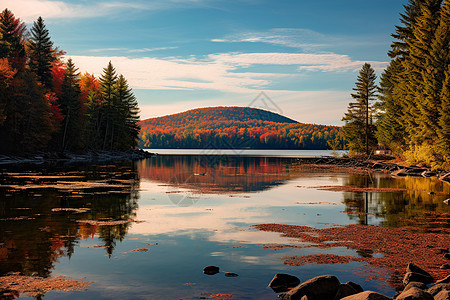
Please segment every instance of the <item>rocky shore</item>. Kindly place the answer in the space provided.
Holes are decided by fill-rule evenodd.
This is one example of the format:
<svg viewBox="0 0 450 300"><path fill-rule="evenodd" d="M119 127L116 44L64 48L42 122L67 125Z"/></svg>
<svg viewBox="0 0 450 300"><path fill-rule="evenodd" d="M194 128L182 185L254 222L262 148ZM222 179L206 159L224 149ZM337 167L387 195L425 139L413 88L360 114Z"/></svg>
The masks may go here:
<svg viewBox="0 0 450 300"><path fill-rule="evenodd" d="M403 290L392 298L373 291L364 291L359 284L352 282L341 283L337 277L332 275L323 275L308 280L300 284L300 280L294 276L286 274L277 274L268 285L276 292L285 292L278 297L284 300L382 300L450 300L450 276L437 281L426 271L410 262L406 268L405 275L403 281Z"/></svg>
<svg viewBox="0 0 450 300"><path fill-rule="evenodd" d="M137 149L138 150L118 151L89 151L84 153L58 152L41 152L28 155L0 155L0 165L30 164L59 163L92 163L116 161L139 160L152 157L154 154L143 150Z"/></svg>
<svg viewBox="0 0 450 300"><path fill-rule="evenodd" d="M347 169L354 169L366 171L372 171L388 173L397 177L404 177L408 176L415 177L439 177L440 180L450 183L450 172L445 170L431 170L430 168L414 166L404 166L388 161L376 159L369 160L341 157L343 158L329 157L302 159L300 163L304 164L325 165L339 167L343 167Z"/></svg>

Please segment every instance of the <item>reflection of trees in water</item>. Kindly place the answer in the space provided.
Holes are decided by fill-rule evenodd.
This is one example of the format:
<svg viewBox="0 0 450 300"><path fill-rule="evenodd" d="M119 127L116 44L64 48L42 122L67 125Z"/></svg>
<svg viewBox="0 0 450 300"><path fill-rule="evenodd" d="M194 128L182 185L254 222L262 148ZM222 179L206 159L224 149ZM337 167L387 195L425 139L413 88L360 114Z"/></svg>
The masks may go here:
<svg viewBox="0 0 450 300"><path fill-rule="evenodd" d="M147 179L166 183L172 186L187 188L200 191L205 193L218 192L238 192L261 191L282 184L288 180L297 177L297 171L291 167L296 164L295 160L287 158L213 156L160 156L149 160L145 160L138 163L138 169L141 177Z"/></svg>
<svg viewBox="0 0 450 300"><path fill-rule="evenodd" d="M2 229L0 233L0 276L12 272L19 272L25 275L36 275L44 277L50 276L52 270L59 257L71 257L81 238L93 237L96 233L105 245L107 253L111 255L118 240L123 241L129 227L129 223L116 225L100 226L77 223L76 220L116 221L135 219L137 206L139 178L133 166L92 166L78 170L72 170L71 174L83 175L87 181L108 179L112 182L117 181L121 183L122 189L114 188L111 192L106 184L101 191L85 189L74 191L38 190L12 191L0 190L0 225ZM88 212L78 213L71 211L52 211L53 208L89 208Z"/></svg>
<svg viewBox="0 0 450 300"><path fill-rule="evenodd" d="M345 212L348 212L351 219L356 219L361 224L368 224L370 221L371 214L384 218L383 225L389 227L396 227L408 225L427 227L437 227L441 226L450 227L449 219L443 218L440 223L431 223L433 218L425 216L437 216L450 212L449 207L444 204L443 200L447 198L450 193L450 185L442 182L435 177L428 178L416 177L394 178L389 175L379 174L355 175L353 174L344 179L344 185L373 188L386 188L405 189L405 191L368 193L370 192L344 192L344 202L346 206ZM421 219L424 222L416 222Z"/></svg>

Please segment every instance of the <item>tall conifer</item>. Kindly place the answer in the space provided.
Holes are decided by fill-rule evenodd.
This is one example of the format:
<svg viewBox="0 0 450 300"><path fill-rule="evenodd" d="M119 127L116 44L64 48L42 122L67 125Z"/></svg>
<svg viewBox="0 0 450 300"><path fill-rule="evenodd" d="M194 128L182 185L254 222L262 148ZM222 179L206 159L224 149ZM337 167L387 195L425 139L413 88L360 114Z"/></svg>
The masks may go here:
<svg viewBox="0 0 450 300"><path fill-rule="evenodd" d="M49 32L44 23L43 19L39 17L31 29L31 38L29 42L29 65L31 70L37 74L42 84L48 88L51 88L52 84L52 63L55 59L53 53L53 43L50 39Z"/></svg>

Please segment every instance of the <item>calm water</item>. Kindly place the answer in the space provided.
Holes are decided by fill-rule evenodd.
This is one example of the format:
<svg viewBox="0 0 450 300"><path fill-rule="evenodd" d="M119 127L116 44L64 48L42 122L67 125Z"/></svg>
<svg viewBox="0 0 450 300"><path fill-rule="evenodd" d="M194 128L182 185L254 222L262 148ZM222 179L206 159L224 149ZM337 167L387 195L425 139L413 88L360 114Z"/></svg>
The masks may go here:
<svg viewBox="0 0 450 300"><path fill-rule="evenodd" d="M309 169L294 159L279 157L171 156L156 157L135 163L101 166L66 166L63 173L59 167L48 167L38 171L2 170L0 196L0 275L13 271L29 275L52 276L64 275L76 279L95 281L86 292L48 292L44 299L201 299L207 293L233 294L236 299L278 299L276 295L267 285L276 273L287 273L297 276L303 281L317 275L334 274L343 282L352 280L366 288L393 295L395 289L385 282L369 280L361 275L359 263L328 265L307 264L301 267L292 267L283 264L282 256L327 253L343 255L359 255L354 251L341 248L331 249L305 248L264 249L262 245L274 243L298 245L300 241L282 237L278 234L253 230L250 225L264 223L277 223L326 227L326 223L353 224L357 223L393 227L409 225L409 220L427 211L450 212L442 202L450 193L449 185L444 185L435 178L394 178L381 174L354 175ZM392 187L409 189L403 192L375 193L322 191L314 187L349 185L361 187ZM211 277L202 273L202 268L208 265L218 265L222 272ZM90 223L83 220L109 221L128 220L140 221L111 225ZM225 277L224 272L236 272L240 277ZM140 248L148 248L149 252L131 252ZM357 215L352 212L368 212L372 215ZM428 195L429 191L442 192L438 195ZM423 226L450 226L446 223Z"/></svg>

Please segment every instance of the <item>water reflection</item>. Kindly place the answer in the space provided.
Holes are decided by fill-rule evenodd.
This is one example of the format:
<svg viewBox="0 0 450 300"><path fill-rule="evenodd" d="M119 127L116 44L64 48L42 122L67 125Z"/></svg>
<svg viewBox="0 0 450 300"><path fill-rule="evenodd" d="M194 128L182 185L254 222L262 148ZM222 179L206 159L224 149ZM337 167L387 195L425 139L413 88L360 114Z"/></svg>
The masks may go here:
<svg viewBox="0 0 450 300"><path fill-rule="evenodd" d="M4 275L10 272L18 272L24 275L32 276L36 275L45 278L49 276L60 258L66 257L71 258L81 240L98 235L104 246L108 255L112 255L117 241L122 241L127 233L130 223L106 226L76 222L80 220L102 221L133 220L137 208L139 180L138 175L133 165L116 167L112 166L95 166L89 167L65 168L63 172L55 168L35 171L15 169L3 170L1 177L0 199L0 225L2 229L0 233L0 275Z"/></svg>
<svg viewBox="0 0 450 300"><path fill-rule="evenodd" d="M383 174L347 174L339 170L309 166L296 159L269 157L231 157L162 156L134 163L104 166L70 166L31 170L2 170L0 177L0 276L11 272L48 277L59 267L69 275L73 273L99 281L104 289L120 286L125 294L109 295L105 298L137 297L137 292L125 287L132 285L143 295L163 295L167 298L196 297L200 295L191 287L184 287L199 268L200 272L207 259L229 265L229 271L245 274L246 268L254 272L247 277L239 276L242 286L237 285L231 288L225 280L197 277L198 290L208 290L218 285L246 298L255 293L266 299L272 299L269 292L256 290L258 286L266 286L274 270L289 272L279 259L282 255L298 255L291 249L267 250L260 246L271 243L300 244L298 240L289 240L277 234L251 230L250 225L261 223L277 223L324 227L331 223L344 224L356 223L393 227L417 225L424 230L449 226L450 210L443 202L450 193L450 185L441 182L436 178L396 178ZM392 189L381 192L318 190L319 186L344 186ZM133 248L152 247L156 239L160 250L153 248L149 251L150 259L144 260L137 256L127 256ZM369 257L373 255L373 249L362 249L356 254ZM308 279L314 266L308 266L299 271ZM89 290L85 297L95 299L98 295ZM82 267L71 266L67 260L76 260ZM90 252L83 246L93 246L101 248ZM303 251L318 254L320 250L311 248ZM174 260L183 265L184 271L180 272ZM336 272L346 272L340 266ZM340 250L329 250L340 254ZM216 280L213 284L206 280Z"/></svg>

